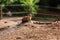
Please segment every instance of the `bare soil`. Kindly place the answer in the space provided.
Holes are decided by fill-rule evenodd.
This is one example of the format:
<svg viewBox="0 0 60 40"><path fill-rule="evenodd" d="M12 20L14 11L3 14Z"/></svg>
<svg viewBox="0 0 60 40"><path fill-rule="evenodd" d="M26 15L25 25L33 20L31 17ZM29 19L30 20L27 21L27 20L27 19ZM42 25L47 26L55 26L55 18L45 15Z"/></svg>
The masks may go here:
<svg viewBox="0 0 60 40"><path fill-rule="evenodd" d="M22 22L20 21L22 20L17 20L13 19L15 20L4 20L0 21L0 40L60 40L60 21L56 22L58 21L54 22L46 22L32 21L30 24L29 22L22 24L19 26L16 25ZM6 28L6 29L5 30L5 28Z"/></svg>

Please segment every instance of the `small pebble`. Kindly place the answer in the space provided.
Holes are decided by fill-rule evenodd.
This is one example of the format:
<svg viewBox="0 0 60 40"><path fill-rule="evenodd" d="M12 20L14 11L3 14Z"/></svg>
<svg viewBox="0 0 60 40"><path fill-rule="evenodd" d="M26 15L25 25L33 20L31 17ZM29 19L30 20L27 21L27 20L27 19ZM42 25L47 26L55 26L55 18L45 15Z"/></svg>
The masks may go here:
<svg viewBox="0 0 60 40"><path fill-rule="evenodd" d="M21 39L21 37L17 37L16 39Z"/></svg>
<svg viewBox="0 0 60 40"><path fill-rule="evenodd" d="M23 25L26 26L28 25Z"/></svg>
<svg viewBox="0 0 60 40"><path fill-rule="evenodd" d="M8 22L3 22L6 23Z"/></svg>
<svg viewBox="0 0 60 40"><path fill-rule="evenodd" d="M6 26L9 28L11 26Z"/></svg>
<svg viewBox="0 0 60 40"><path fill-rule="evenodd" d="M33 25L32 27L34 27Z"/></svg>
<svg viewBox="0 0 60 40"><path fill-rule="evenodd" d="M54 35L57 35L55 32Z"/></svg>
<svg viewBox="0 0 60 40"><path fill-rule="evenodd" d="M57 29L53 27L52 29Z"/></svg>

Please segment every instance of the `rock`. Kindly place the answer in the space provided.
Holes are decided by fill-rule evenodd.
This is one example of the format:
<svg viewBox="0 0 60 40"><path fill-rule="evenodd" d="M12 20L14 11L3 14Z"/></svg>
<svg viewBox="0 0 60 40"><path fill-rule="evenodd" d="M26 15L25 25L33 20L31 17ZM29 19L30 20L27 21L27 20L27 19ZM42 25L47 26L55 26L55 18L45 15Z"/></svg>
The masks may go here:
<svg viewBox="0 0 60 40"><path fill-rule="evenodd" d="M8 22L3 22L6 23Z"/></svg>
<svg viewBox="0 0 60 40"><path fill-rule="evenodd" d="M17 37L16 39L21 39L21 37Z"/></svg>
<svg viewBox="0 0 60 40"><path fill-rule="evenodd" d="M32 27L34 27L33 25Z"/></svg>

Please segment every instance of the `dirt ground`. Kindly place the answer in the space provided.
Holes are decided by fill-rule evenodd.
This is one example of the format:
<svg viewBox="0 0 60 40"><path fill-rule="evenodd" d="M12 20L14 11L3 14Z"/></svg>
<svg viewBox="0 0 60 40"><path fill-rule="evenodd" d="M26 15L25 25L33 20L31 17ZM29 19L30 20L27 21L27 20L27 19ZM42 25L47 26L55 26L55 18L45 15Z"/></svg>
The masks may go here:
<svg viewBox="0 0 60 40"><path fill-rule="evenodd" d="M49 23L45 22L47 23L41 22L32 21L31 23L26 23L19 26L16 24L18 24L22 21L16 20L2 20L4 21L0 21L0 40L60 40L60 24L59 26L60 22L60 21L56 22L50 22L52 23L48 22ZM6 24L6 22L7 22L7 23Z"/></svg>

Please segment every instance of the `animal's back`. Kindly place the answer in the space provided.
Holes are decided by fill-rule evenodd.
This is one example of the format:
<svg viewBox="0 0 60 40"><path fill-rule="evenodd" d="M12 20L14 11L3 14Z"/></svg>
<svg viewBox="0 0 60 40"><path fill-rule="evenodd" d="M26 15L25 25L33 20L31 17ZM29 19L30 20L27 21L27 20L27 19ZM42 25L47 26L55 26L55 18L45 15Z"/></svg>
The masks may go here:
<svg viewBox="0 0 60 40"><path fill-rule="evenodd" d="M22 22L26 22L31 21L31 17L29 16L25 16L22 20Z"/></svg>

